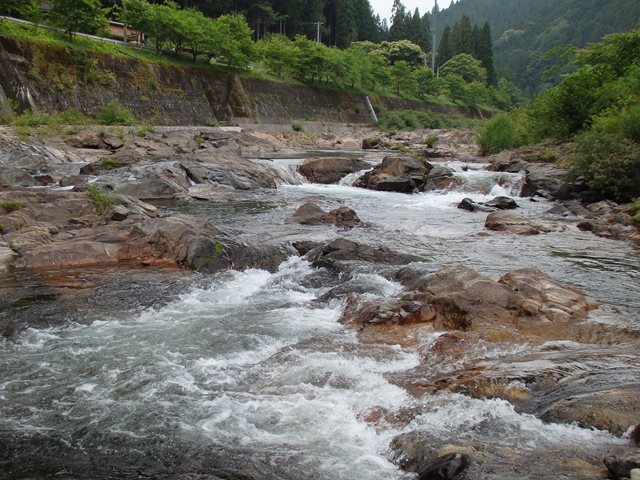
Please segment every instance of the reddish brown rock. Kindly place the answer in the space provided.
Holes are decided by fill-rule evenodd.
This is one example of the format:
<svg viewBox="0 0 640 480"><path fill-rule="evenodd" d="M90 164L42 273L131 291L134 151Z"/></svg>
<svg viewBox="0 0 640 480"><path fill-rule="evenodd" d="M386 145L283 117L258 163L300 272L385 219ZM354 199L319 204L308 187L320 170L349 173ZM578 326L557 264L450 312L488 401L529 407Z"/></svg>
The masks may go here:
<svg viewBox="0 0 640 480"><path fill-rule="evenodd" d="M361 160L347 157L332 157L328 158L320 158L307 161L298 167L298 172L311 182L323 184L331 184L339 182L346 175L370 168L370 165Z"/></svg>
<svg viewBox="0 0 640 480"><path fill-rule="evenodd" d="M511 211L498 211L489 214L485 222L485 227L489 230L511 233L521 235L536 235L542 233L546 233L550 231L549 229L530 220L523 216Z"/></svg>

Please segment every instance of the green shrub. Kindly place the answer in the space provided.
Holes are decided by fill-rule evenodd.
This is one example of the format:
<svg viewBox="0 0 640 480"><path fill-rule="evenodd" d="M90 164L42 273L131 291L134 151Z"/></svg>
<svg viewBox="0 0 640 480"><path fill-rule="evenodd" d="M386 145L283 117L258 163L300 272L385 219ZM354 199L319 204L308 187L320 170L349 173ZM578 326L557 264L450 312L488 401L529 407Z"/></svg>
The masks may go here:
<svg viewBox="0 0 640 480"><path fill-rule="evenodd" d="M135 121L131 113L123 106L122 106L118 100L112 100L98 113L97 118L98 123L102 125L133 125Z"/></svg>
<svg viewBox="0 0 640 480"><path fill-rule="evenodd" d="M18 116L12 121L12 125L19 127L31 127L45 125L51 125L55 123L55 119L51 115L46 113L30 112L25 112Z"/></svg>
<svg viewBox="0 0 640 480"><path fill-rule="evenodd" d="M302 124L293 122L291 125L293 131L299 132L303 132L304 130L304 128Z"/></svg>
<svg viewBox="0 0 640 480"><path fill-rule="evenodd" d="M373 148L377 146L381 143L381 141L379 137L370 137L366 139L366 141L369 145L370 148Z"/></svg>
<svg viewBox="0 0 640 480"><path fill-rule="evenodd" d="M118 196L101 189L94 185L90 185L87 189L87 194L94 205L97 215L103 216L115 205L117 205L120 201Z"/></svg>
<svg viewBox="0 0 640 480"><path fill-rule="evenodd" d="M218 120L216 118L212 117L208 119L207 118L206 125L212 127L217 127L220 125Z"/></svg>
<svg viewBox="0 0 640 480"><path fill-rule="evenodd" d="M436 134L430 133L423 139L422 143L428 147L429 148L434 148L434 147L438 140L438 136Z"/></svg>
<svg viewBox="0 0 640 480"><path fill-rule="evenodd" d="M640 145L622 137L618 134L604 132L598 129L585 132L577 137L575 153L569 160L569 173L574 179L580 176L589 187L618 202L628 202L640 195Z"/></svg>
<svg viewBox="0 0 640 480"><path fill-rule="evenodd" d="M141 126L137 131L136 134L139 136L143 137L148 133L153 133L155 132L155 128L152 124L148 122L144 122Z"/></svg>
<svg viewBox="0 0 640 480"><path fill-rule="evenodd" d="M58 114L57 119L58 122L63 125L86 125L90 123L89 118L77 109L69 109Z"/></svg>
<svg viewBox="0 0 640 480"><path fill-rule="evenodd" d="M517 123L509 115L503 114L494 117L481 126L478 135L477 141L481 149L483 155L499 153L501 151L520 146L526 143L525 137Z"/></svg>
<svg viewBox="0 0 640 480"><path fill-rule="evenodd" d="M397 111L386 112L379 117L378 126L381 130L388 131L424 129L457 128L463 128L470 125L470 121L459 116L453 115L442 114L425 110L395 110Z"/></svg>
<svg viewBox="0 0 640 480"><path fill-rule="evenodd" d="M639 225L640 227L640 200L636 200L632 205L629 210L629 213L632 217L631 222L635 225Z"/></svg>
<svg viewBox="0 0 640 480"><path fill-rule="evenodd" d="M22 202L12 201L0 201L0 208L4 209L8 213L19 210L26 207L26 203Z"/></svg>
<svg viewBox="0 0 640 480"><path fill-rule="evenodd" d="M106 158L101 161L101 165L109 169L117 168L118 167L118 163L114 160L109 158Z"/></svg>

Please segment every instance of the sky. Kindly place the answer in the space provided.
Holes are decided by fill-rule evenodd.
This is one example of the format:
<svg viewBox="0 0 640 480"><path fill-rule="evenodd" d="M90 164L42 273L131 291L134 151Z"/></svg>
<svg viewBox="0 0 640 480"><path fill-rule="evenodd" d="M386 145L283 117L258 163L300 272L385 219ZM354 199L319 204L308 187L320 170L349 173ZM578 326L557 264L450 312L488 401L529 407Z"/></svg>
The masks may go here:
<svg viewBox="0 0 640 480"><path fill-rule="evenodd" d="M369 0L370 3L375 13L379 14L381 18L387 18L390 25L391 10L393 4L393 0ZM422 15L428 11L431 11L436 0L402 0L402 2L407 9L412 13L413 13L416 7L419 8L420 14ZM439 6L441 9L449 6L451 0L439 0Z"/></svg>

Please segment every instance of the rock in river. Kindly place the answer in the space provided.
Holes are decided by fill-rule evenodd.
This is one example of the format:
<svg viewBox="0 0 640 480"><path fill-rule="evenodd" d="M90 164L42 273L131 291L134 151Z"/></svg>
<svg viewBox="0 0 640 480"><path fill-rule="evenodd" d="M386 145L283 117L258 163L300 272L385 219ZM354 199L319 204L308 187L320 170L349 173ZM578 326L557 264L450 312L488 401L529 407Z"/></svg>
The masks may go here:
<svg viewBox="0 0 640 480"><path fill-rule="evenodd" d="M323 184L331 184L336 183L346 175L367 169L370 167L366 162L358 159L346 157L331 157L329 158L320 158L307 161L298 167L298 172L311 182Z"/></svg>
<svg viewBox="0 0 640 480"><path fill-rule="evenodd" d="M313 202L306 202L298 208L290 220L290 222L306 225L335 224L333 225L350 228L355 226L361 224L361 221L353 209L346 207L341 207L328 212L325 211Z"/></svg>
<svg viewBox="0 0 640 480"><path fill-rule="evenodd" d="M431 168L430 165L419 162L408 156L388 156L383 159L381 164L377 166L370 172L365 173L354 186L375 190L384 191L391 191L403 193L411 193L422 190L427 180L427 176Z"/></svg>
<svg viewBox="0 0 640 480"><path fill-rule="evenodd" d="M549 229L530 220L523 216L510 211L498 211L489 214L485 222L485 227L489 230L512 233L520 235L536 235L542 233L546 233L550 231Z"/></svg>

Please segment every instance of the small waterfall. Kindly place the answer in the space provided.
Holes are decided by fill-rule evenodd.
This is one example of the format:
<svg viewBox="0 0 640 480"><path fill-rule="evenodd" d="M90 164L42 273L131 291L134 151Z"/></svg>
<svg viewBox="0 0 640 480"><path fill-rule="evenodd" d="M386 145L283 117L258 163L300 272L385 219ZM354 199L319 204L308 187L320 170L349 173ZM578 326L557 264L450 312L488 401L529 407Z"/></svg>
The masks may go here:
<svg viewBox="0 0 640 480"><path fill-rule="evenodd" d="M364 170L363 170L349 174L342 178L338 183L339 185L346 186L351 186L360 178L367 173L372 171L374 169L372 168Z"/></svg>
<svg viewBox="0 0 640 480"><path fill-rule="evenodd" d="M301 185L309 182L298 172L298 167L304 163L305 159L301 158L292 159L289 158L285 159L251 159L264 166L276 174L277 178L281 180L280 184L291 185Z"/></svg>
<svg viewBox="0 0 640 480"><path fill-rule="evenodd" d="M460 180L460 184L453 188L458 191L496 196L505 196L516 197L520 195L525 179L525 175L521 173L495 172L486 170L486 164L475 164L472 166L459 162L451 162L444 165L454 171L454 176Z"/></svg>

